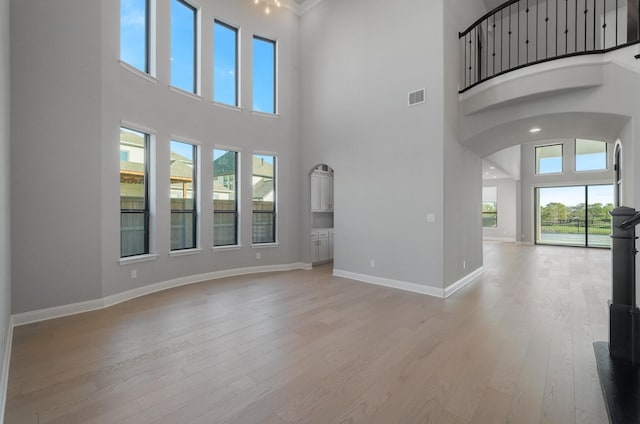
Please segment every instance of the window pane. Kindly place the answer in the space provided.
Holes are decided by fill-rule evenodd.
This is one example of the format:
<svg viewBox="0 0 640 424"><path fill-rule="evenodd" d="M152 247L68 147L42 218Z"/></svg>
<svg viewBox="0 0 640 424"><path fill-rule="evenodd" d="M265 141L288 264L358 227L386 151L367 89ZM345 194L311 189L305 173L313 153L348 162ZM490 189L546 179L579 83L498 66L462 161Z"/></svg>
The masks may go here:
<svg viewBox="0 0 640 424"><path fill-rule="evenodd" d="M196 146L186 143L170 141L170 191L171 213L171 251L196 247L195 231L196 227L196 192L195 188L196 168Z"/></svg>
<svg viewBox="0 0 640 424"><path fill-rule="evenodd" d="M607 170L607 147L605 142L592 140L576 139L575 146L576 155L575 160L576 171L584 171Z"/></svg>
<svg viewBox="0 0 640 424"><path fill-rule="evenodd" d="M536 147L536 174L541 174L560 173L563 171L562 154L562 145L542 146Z"/></svg>
<svg viewBox="0 0 640 424"><path fill-rule="evenodd" d="M497 187L483 187L482 211L483 223L483 227L497 227Z"/></svg>
<svg viewBox="0 0 640 424"><path fill-rule="evenodd" d="M213 170L214 172L213 191L214 214L214 246L238 245L237 232L237 207L238 203L237 192L237 162L238 153L233 151L219 150L215 149L214 154Z"/></svg>
<svg viewBox="0 0 640 424"><path fill-rule="evenodd" d="M148 0L121 0L121 12L120 16L121 22L120 47L121 60L145 72L149 72L148 65Z"/></svg>
<svg viewBox="0 0 640 424"><path fill-rule="evenodd" d="M215 20L214 27L214 101L236 106L238 106L237 97L237 29Z"/></svg>
<svg viewBox="0 0 640 424"><path fill-rule="evenodd" d="M148 214L147 175L148 135L121 127L120 136L120 194L121 216L121 257L131 256L149 253L148 246Z"/></svg>
<svg viewBox="0 0 640 424"><path fill-rule="evenodd" d="M275 100L276 85L275 82L275 42L270 40L254 36L253 43L253 110L269 113L276 113Z"/></svg>
<svg viewBox="0 0 640 424"><path fill-rule="evenodd" d="M253 243L274 243L275 241L275 170L276 158L272 156L254 155L253 160L252 188L253 220L252 232L253 236Z"/></svg>
<svg viewBox="0 0 640 424"><path fill-rule="evenodd" d="M585 186L575 186L571 187L537 188L537 217L536 244L546 244L580 246L585 246L586 241L585 224Z"/></svg>
<svg viewBox="0 0 640 424"><path fill-rule="evenodd" d="M171 85L184 90L196 93L196 9L182 0L172 0L171 15Z"/></svg>

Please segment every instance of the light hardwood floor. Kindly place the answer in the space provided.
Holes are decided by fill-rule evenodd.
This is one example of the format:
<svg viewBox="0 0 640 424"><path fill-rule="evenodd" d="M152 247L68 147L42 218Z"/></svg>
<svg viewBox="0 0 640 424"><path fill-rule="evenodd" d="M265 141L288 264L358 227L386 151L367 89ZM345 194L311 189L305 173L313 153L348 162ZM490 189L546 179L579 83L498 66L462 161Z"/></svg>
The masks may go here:
<svg viewBox="0 0 640 424"><path fill-rule="evenodd" d="M606 412L599 385L592 342L609 338L606 302L610 295L610 251L556 247L521 247L490 242L485 245L485 277L445 300L332 277L329 265L304 271L231 278L189 286L151 295L104 310L15 328L5 423L130 423L222 423L245 424L335 423L397 424L408 423L607 423Z"/></svg>

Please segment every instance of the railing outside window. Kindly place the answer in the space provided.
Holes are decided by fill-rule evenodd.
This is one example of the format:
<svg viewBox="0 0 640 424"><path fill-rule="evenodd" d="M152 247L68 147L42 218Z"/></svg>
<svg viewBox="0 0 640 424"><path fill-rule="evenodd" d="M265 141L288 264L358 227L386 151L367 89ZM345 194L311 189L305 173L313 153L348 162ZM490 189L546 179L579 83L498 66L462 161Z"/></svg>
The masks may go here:
<svg viewBox="0 0 640 424"><path fill-rule="evenodd" d="M587 54L601 53L636 43L640 40L638 0L510 0L488 13L459 35L463 54L463 67L460 86L460 93L484 81L513 70L534 64L565 57Z"/></svg>

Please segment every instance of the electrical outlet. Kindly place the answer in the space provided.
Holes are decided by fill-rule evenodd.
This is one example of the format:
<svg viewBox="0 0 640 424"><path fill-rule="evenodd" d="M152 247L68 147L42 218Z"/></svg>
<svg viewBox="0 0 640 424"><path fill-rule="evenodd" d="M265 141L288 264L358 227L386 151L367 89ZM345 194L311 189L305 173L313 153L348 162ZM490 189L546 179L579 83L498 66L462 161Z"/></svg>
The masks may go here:
<svg viewBox="0 0 640 424"><path fill-rule="evenodd" d="M371 259L373 260L370 260L370 266L371 268L375 268L375 260Z"/></svg>
<svg viewBox="0 0 640 424"><path fill-rule="evenodd" d="M435 223L436 221L436 215L432 213L427 215L427 222L430 223Z"/></svg>
<svg viewBox="0 0 640 424"><path fill-rule="evenodd" d="M466 269L466 260L463 260L463 269Z"/></svg>
<svg viewBox="0 0 640 424"><path fill-rule="evenodd" d="M258 252L256 254L256 259L261 259L261 254L262 253Z"/></svg>
<svg viewBox="0 0 640 424"><path fill-rule="evenodd" d="M131 279L136 279L137 277L137 270L131 270L131 275L130 273Z"/></svg>

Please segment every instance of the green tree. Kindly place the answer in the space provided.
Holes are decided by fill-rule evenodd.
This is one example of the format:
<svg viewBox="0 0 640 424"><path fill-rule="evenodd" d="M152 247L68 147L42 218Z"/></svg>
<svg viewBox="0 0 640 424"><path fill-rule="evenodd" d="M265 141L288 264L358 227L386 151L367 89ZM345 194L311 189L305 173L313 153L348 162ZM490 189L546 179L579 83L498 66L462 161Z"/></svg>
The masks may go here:
<svg viewBox="0 0 640 424"><path fill-rule="evenodd" d="M556 222L559 221L563 221L567 219L567 209L565 205L561 203L556 202L552 202L541 208L541 217L542 221L552 221Z"/></svg>

